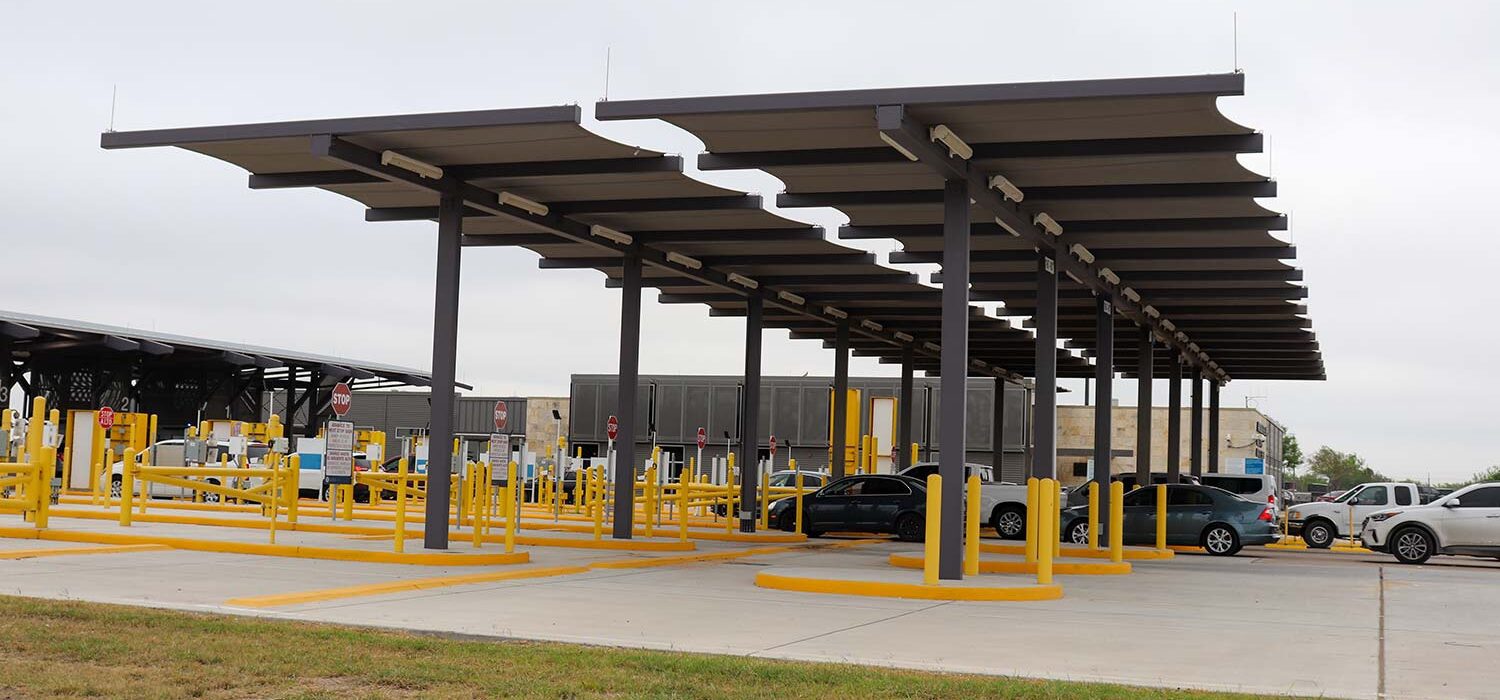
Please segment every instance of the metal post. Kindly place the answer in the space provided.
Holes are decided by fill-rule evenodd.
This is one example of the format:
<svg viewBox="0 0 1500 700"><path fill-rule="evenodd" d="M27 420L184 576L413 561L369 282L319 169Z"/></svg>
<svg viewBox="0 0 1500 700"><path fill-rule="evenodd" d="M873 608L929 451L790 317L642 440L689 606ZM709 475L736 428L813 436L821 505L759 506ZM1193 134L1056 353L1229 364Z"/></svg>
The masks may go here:
<svg viewBox="0 0 1500 700"><path fill-rule="evenodd" d="M1167 483L1178 483L1181 470L1181 383L1183 366L1179 357L1171 367L1168 385L1169 392L1167 434Z"/></svg>
<svg viewBox="0 0 1500 700"><path fill-rule="evenodd" d="M1219 473L1219 451L1220 447L1219 440L1219 412L1220 386L1217 380L1209 379L1209 399L1207 439L1208 443L1207 454L1207 472L1214 473Z"/></svg>
<svg viewBox="0 0 1500 700"><path fill-rule="evenodd" d="M965 479L967 382L969 361L968 349L970 236L969 201L966 181L947 180L944 191L942 320L941 324L939 473L942 477L940 539L939 546L939 578L945 580L961 580L963 576L963 488Z"/></svg>
<svg viewBox="0 0 1500 700"><path fill-rule="evenodd" d="M450 501L450 477L452 469L452 454L456 357L463 200L458 195L443 195L439 210L432 361L430 434L424 533L424 547L428 549L446 549L448 545L448 517Z"/></svg>
<svg viewBox="0 0 1500 700"><path fill-rule="evenodd" d="M1137 421L1136 458L1137 485L1141 487L1150 486L1151 480L1152 402L1154 363L1154 345L1152 331L1147 327L1141 327L1139 339Z"/></svg>
<svg viewBox="0 0 1500 700"><path fill-rule="evenodd" d="M1096 300L1096 375L1095 388L1094 455L1093 481L1098 484L1098 507L1097 514L1106 515L1110 512L1110 488L1112 472L1112 413L1113 405L1112 388L1114 352L1113 345L1113 318L1111 301L1099 296ZM1103 529L1107 530L1108 517L1099 517ZM1099 537L1099 533L1093 533L1097 541L1108 541Z"/></svg>
<svg viewBox="0 0 1500 700"><path fill-rule="evenodd" d="M763 317L763 301L758 295L747 298L747 319L745 345L745 365L741 439L740 532L751 533L756 532L756 519L758 500L759 463L758 458L758 427Z"/></svg>
<svg viewBox="0 0 1500 700"><path fill-rule="evenodd" d="M1032 455L1029 476L1039 478L1056 478L1056 412L1057 306L1058 290L1057 267L1054 259L1043 254L1038 261L1036 324L1036 370L1032 427Z"/></svg>
<svg viewBox="0 0 1500 700"><path fill-rule="evenodd" d="M994 381L994 403L992 411L992 471L995 481L1005 481L1003 474L1004 444L1005 436L1005 403L1006 383L997 377Z"/></svg>
<svg viewBox="0 0 1500 700"><path fill-rule="evenodd" d="M283 408L283 418L282 422L285 436L290 437L296 435L295 422L295 413L292 408L295 402L296 387L295 382L297 369L295 365L288 364L287 370L285 402Z"/></svg>
<svg viewBox="0 0 1500 700"><path fill-rule="evenodd" d="M616 410L620 437L614 460L614 478L612 538L617 539L631 539L633 534L634 492L636 455L635 434L635 416L639 378L639 354L642 264L639 256L627 255L624 260L621 306L621 321L617 399L618 405Z"/></svg>
<svg viewBox="0 0 1500 700"><path fill-rule="evenodd" d="M836 327L835 364L831 433L830 464L830 474L834 480L844 477L847 446L846 436L849 347L849 329L847 320L839 320Z"/></svg>
<svg viewBox="0 0 1500 700"><path fill-rule="evenodd" d="M1190 379L1192 383L1191 390L1190 447L1191 451L1189 461L1191 473L1195 477L1202 475L1203 449L1203 413L1202 378L1198 367L1188 366L1187 370L1191 372Z"/></svg>
<svg viewBox="0 0 1500 700"><path fill-rule="evenodd" d="M902 349L902 371L898 404L898 424L896 434L896 444L892 446L897 471L910 467L912 438L914 366L914 349L908 345Z"/></svg>
<svg viewBox="0 0 1500 700"><path fill-rule="evenodd" d="M320 405L321 387L324 376L321 369L314 369L311 373L307 399L307 421L304 427L304 436L309 437L316 437L320 426Z"/></svg>

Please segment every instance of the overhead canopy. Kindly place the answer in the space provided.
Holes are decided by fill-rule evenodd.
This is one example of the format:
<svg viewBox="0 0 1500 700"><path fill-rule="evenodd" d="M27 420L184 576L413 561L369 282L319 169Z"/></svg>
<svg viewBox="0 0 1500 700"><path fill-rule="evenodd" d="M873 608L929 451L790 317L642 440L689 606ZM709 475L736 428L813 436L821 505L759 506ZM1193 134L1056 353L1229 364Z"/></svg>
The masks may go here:
<svg viewBox="0 0 1500 700"><path fill-rule="evenodd" d="M1237 154L1261 151L1262 136L1225 118L1216 107L1219 96L1243 94L1242 74L1179 77L776 94L600 102L596 114L601 119L660 118L701 138L708 151L697 158L701 169L761 169L784 181L787 190L777 199L780 207L836 207L851 218L838 235L846 239L895 238L904 248L890 257L896 263L941 263L944 174L983 174L980 183L971 182L971 284L976 298L1004 300L1007 316L1030 316L1036 311L1037 241L1060 252L1084 248L1062 268L1079 282L1060 291L1059 334L1080 350L1095 346L1095 295L1117 300L1115 369L1130 375L1136 366L1135 326L1148 325L1177 351L1157 354L1159 369L1166 370L1185 354L1220 378L1323 379L1326 372L1306 312L1300 271L1288 264L1296 250L1269 233L1287 229L1286 219L1255 201L1276 194L1276 183L1239 165ZM931 137L934 126L945 126L973 151L966 156ZM998 174L1024 192L1019 205L985 186ZM1032 221L1043 211L1060 223L1064 234L1053 242ZM915 153L920 147L944 149L946 173ZM1122 282L1109 283L1104 268Z"/></svg>
<svg viewBox="0 0 1500 700"><path fill-rule="evenodd" d="M680 158L607 140L581 127L577 106L412 115L108 133L101 138L104 148L176 146L227 161L249 170L251 188L319 187L365 204L367 221L435 220L444 193L459 195L467 208L462 224L465 246L521 246L541 254L542 268L593 268L617 281L626 254L639 255L647 266L645 285L658 287L667 303L705 303L718 315L742 314L751 295L764 300L766 326L790 329L796 337L832 340L839 310L848 314L855 351L896 362L907 346L915 349L917 367L936 372L940 292L917 282L914 275L878 266L872 254L827 241L822 229L766 212L758 196L710 185L683 175ZM1028 333L996 318L980 318L972 324L974 373L1017 380L1035 363ZM1059 350L1061 373L1084 377L1087 361Z"/></svg>

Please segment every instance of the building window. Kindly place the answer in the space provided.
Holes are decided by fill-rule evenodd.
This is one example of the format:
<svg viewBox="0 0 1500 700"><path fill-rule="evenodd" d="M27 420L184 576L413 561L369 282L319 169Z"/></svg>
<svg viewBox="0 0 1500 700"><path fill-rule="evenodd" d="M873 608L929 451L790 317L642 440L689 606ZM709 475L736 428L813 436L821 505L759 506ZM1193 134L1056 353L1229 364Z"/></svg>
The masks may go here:
<svg viewBox="0 0 1500 700"><path fill-rule="evenodd" d="M1073 476L1078 477L1088 477L1088 462L1075 462L1073 465Z"/></svg>

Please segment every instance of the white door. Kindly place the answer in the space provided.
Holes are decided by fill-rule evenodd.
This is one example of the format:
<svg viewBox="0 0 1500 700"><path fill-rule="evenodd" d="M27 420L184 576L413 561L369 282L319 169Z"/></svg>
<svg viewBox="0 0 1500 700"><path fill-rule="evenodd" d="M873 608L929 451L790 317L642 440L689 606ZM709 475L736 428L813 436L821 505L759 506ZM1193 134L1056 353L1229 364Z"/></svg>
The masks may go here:
<svg viewBox="0 0 1500 700"><path fill-rule="evenodd" d="M893 472L892 451L896 437L897 415L897 399L893 397L872 397L871 402L870 425L870 434L875 438L875 473L888 474Z"/></svg>
<svg viewBox="0 0 1500 700"><path fill-rule="evenodd" d="M1444 507L1441 528L1442 546L1500 546L1500 485L1475 489L1459 496L1459 505L1452 507Z"/></svg>

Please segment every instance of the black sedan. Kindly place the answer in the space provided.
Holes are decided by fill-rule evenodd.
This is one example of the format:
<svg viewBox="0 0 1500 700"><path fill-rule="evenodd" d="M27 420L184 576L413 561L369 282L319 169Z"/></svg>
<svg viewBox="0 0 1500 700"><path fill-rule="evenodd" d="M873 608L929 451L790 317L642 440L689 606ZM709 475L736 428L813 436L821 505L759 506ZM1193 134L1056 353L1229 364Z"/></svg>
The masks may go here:
<svg viewBox="0 0 1500 700"><path fill-rule="evenodd" d="M895 533L902 541L923 541L925 532L926 486L917 479L894 475L856 475L837 480L818 490L803 497L803 530L810 537L817 537L823 533L835 531ZM772 504L770 518L775 527L784 531L795 531L795 498L785 498Z"/></svg>
<svg viewBox="0 0 1500 700"><path fill-rule="evenodd" d="M1168 484L1167 489L1167 545L1200 546L1213 555L1227 556L1237 553L1243 546L1267 544L1276 540L1276 528L1267 504L1249 500L1219 488L1188 484ZM1123 499L1123 544L1154 546L1157 522L1156 487L1128 492ZM1087 505L1065 509L1062 514L1062 540L1076 544L1088 544L1088 510Z"/></svg>

